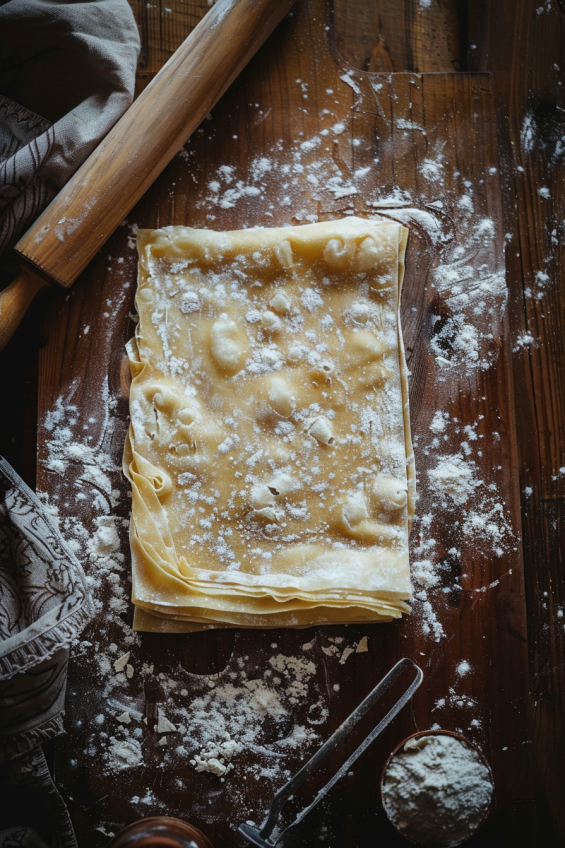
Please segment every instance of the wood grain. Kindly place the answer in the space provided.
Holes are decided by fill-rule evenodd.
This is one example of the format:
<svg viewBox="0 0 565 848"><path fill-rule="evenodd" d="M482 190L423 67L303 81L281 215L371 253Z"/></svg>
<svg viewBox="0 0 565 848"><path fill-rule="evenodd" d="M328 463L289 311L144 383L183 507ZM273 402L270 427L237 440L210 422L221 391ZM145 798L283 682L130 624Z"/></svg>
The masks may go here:
<svg viewBox="0 0 565 848"><path fill-rule="evenodd" d="M428 430L436 409L445 410L462 424L475 424L483 454L474 456L482 480L496 487L515 538L498 557L483 550L479 540L462 541L460 513L437 513L430 529L415 525L412 558L420 558L422 545L433 534L446 575L433 602L447 637L436 642L422 626L422 609L395 625L320 629L307 635L315 640L316 686L330 713L320 732L325 739L400 656L409 655L422 664L427 679L411 705L367 753L354 771L289 839L288 845L317 844L324 826L330 843L358 846L403 844L378 810L377 780L386 755L405 735L439 722L447 729L460 730L480 745L494 768L498 804L486 830L498 845L532 845L520 802L529 797L526 634L519 530L520 522L508 314L501 311L481 315L481 353L492 363L483 369L453 368L440 373L432 344L452 312L452 291L437 292L433 274L457 246L475 273L482 264L495 274L504 270L502 217L493 86L488 74L373 74L353 69L334 48L328 4L319 0L299 0L295 10L260 52L179 156L175 158L133 211L127 224L152 227L175 223L226 229L267 222L274 225L355 214L409 215L412 224L401 316L411 376L411 415L420 487L419 515L430 510L435 494L425 475L435 461ZM164 753L150 727L143 730L144 767L126 778L103 771L94 716L108 712L96 659L111 643L122 644L131 610L119 622L105 613L113 595L104 585L101 610L84 637L95 645L75 653L69 673L68 736L58 744L57 778L69 802L81 846L103 846L99 825L114 830L144 814L167 813L187 817L209 835L217 848L239 844L233 828L270 798L249 786L236 802L228 787L218 789L212 778L174 760L164 769ZM118 461L127 423L127 401L119 386L124 343L133 331L128 316L132 308L137 260L126 227L120 228L67 295L58 293L44 322L49 340L40 357L39 489L49 494L65 523L78 515L91 531L97 519L93 508L75 501L81 467L70 467L64 479L46 468L46 416L62 398L78 432L83 426L93 444L102 443ZM249 674L262 674L274 634L258 631L209 633L179 637L144 634L131 650L135 668L155 664L154 676L134 675L126 691L152 719L165 698L162 680L180 677L192 697L200 674L228 675L247 656ZM276 163L252 193L242 193L232 205L221 203L210 187L225 165L243 186L253 184L253 167L259 157ZM469 255L461 196L467 183L472 187L476 220L492 220L493 238ZM369 636L370 651L341 665L321 651L329 636L352 641ZM277 651L300 656L305 634L283 630L276 634ZM330 191L328 180L339 173L342 187L367 167L360 190L351 194ZM426 177L424 164L442 152L442 184ZM117 470L112 476L125 519L128 512L126 484ZM462 689L454 669L463 658L472 668L463 685L465 700L449 694ZM441 450L457 452L462 438L454 429ZM286 186L282 168L298 162L303 167ZM179 5L181 16L198 15L201 5ZM148 808L136 803L150 785L154 799ZM301 762L297 752L284 762L291 771ZM113 429L106 418L108 397L112 398ZM434 238L430 222L435 222L446 239ZM461 591L439 594L459 579ZM307 175L323 174L315 190ZM208 815L208 799L222 815ZM150 14L171 15L160 7ZM300 705L295 718L306 720ZM461 561L449 552L460 548ZM242 761L253 764L251 751Z"/></svg>
<svg viewBox="0 0 565 848"><path fill-rule="evenodd" d="M565 261L563 220L565 213L565 161L560 144L565 135L565 83L563 53L565 34L565 9L562 3L540 3L527 0L483 2L469 5L470 54L469 63L472 68L492 72L497 80L498 120L505 194L504 224L507 235L506 258L514 345L513 370L518 402L516 406L526 585L527 589L531 707L533 719L531 775L536 780L523 804L535 829L531 844L562 845L565 841L565 743L563 731L565 724L565 574L564 570L565 526Z"/></svg>
<svg viewBox="0 0 565 848"><path fill-rule="evenodd" d="M440 0L427 4L414 0L394 4L395 8L386 0L375 0L369 3L364 0L335 0L335 13L336 46L341 56L355 68L376 72L445 72L456 70L459 59L459 34L456 4L450 0Z"/></svg>

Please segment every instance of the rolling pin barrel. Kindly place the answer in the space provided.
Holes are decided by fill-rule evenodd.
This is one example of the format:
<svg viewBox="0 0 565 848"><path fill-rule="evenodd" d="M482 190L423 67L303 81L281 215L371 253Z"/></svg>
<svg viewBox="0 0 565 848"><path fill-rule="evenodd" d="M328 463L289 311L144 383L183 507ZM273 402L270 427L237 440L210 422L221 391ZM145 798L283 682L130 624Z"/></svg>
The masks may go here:
<svg viewBox="0 0 565 848"><path fill-rule="evenodd" d="M95 150L16 246L24 267L64 287L70 286L100 248L183 145L292 6L295 0L218 0ZM0 294L0 348L4 345L18 324L39 287L37 279L28 273ZM32 289L24 284L31 279Z"/></svg>

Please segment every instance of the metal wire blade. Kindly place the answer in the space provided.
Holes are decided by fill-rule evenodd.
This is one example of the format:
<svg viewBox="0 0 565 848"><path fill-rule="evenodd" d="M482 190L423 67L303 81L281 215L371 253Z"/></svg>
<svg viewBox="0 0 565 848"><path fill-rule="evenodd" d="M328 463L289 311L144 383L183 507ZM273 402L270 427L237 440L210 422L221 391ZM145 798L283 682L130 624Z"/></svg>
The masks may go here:
<svg viewBox="0 0 565 848"><path fill-rule="evenodd" d="M266 822L260 831L247 824L240 825L239 832L258 848L273 848L287 830L295 826L312 810L374 740L407 703L423 680L423 672L410 658L402 658L387 674L304 766L278 791L271 805ZM384 694L407 668L415 671L414 679L390 710L327 783L317 794L313 801L298 814L295 820L282 831L274 833L282 808L315 769L322 763L369 710Z"/></svg>

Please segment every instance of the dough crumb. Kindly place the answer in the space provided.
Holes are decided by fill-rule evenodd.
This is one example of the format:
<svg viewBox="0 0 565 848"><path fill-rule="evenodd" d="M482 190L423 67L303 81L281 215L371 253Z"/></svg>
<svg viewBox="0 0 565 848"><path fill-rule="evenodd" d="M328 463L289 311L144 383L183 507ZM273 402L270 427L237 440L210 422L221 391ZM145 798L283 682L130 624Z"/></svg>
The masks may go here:
<svg viewBox="0 0 565 848"><path fill-rule="evenodd" d="M328 656L334 656L339 655L339 651L335 645L332 645L328 647L322 645L322 651Z"/></svg>
<svg viewBox="0 0 565 848"><path fill-rule="evenodd" d="M363 636L359 642L356 648L356 653L368 652L368 638L367 636Z"/></svg>
<svg viewBox="0 0 565 848"><path fill-rule="evenodd" d="M127 653L123 655L115 661L113 665L115 672L120 673L118 672L123 672L127 665L131 654L131 652L127 652Z"/></svg>
<svg viewBox="0 0 565 848"><path fill-rule="evenodd" d="M157 733L160 734L171 732L177 732L176 726L171 722L162 714L161 710L159 710L158 719L156 730Z"/></svg>

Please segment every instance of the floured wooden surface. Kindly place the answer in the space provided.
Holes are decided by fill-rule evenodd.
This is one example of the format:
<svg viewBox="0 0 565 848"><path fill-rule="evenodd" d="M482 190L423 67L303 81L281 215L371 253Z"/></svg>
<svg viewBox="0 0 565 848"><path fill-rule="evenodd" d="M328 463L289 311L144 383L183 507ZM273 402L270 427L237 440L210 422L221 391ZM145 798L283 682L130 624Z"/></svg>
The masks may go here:
<svg viewBox="0 0 565 848"><path fill-rule="evenodd" d="M402 655L421 663L427 679L412 703L365 756L347 783L337 788L293 837L298 845L320 837L349 845L391 835L378 809L375 782L388 751L408 733L438 725L465 733L483 748L494 769L498 803L491 832L512 834L515 800L520 797L520 757L525 739L523 594L514 467L514 432L511 414L505 289L492 89L486 75L370 75L354 71L331 55L323 6L300 4L68 295L64 293L47 321L49 341L41 360L39 485L59 515L62 528L85 561L98 603L98 615L74 653L69 680L68 737L58 746L58 778L71 803L82 845L104 845L107 833L140 816L161 813L184 815L207 832L216 846L238 844L233 829L241 819L260 822L274 791ZM175 224L226 230L256 225L280 226L379 213L410 227L401 319L410 375L410 404L419 493L410 547L415 590L412 616L393 624L321 628L314 634L266 631L186 635L134 634L127 586L129 493L119 467L128 418L123 350L130 335L136 261L134 230ZM217 773L221 752L230 774ZM123 670L113 665L129 652Z"/></svg>

